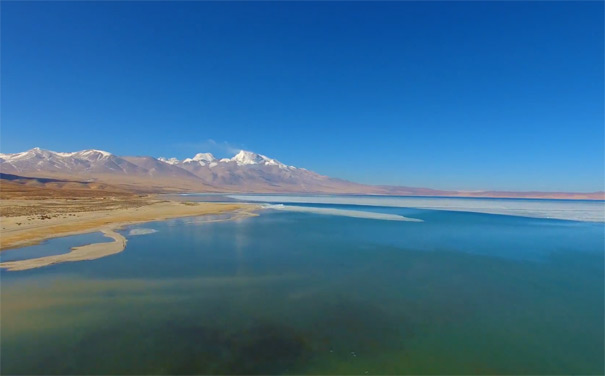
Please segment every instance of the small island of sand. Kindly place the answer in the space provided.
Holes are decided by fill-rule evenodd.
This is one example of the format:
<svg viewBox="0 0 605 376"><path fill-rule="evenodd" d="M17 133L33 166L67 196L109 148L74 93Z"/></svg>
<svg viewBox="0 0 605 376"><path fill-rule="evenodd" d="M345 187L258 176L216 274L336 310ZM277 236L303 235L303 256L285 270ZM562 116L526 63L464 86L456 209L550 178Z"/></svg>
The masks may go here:
<svg viewBox="0 0 605 376"><path fill-rule="evenodd" d="M69 253L36 258L16 261L1 262L0 267L4 268L10 271L16 271L32 269L59 263L89 260L92 260L118 253L124 250L127 241L125 237L109 228L100 230L105 236L114 240L111 242L106 242L90 244L77 247L73 247Z"/></svg>

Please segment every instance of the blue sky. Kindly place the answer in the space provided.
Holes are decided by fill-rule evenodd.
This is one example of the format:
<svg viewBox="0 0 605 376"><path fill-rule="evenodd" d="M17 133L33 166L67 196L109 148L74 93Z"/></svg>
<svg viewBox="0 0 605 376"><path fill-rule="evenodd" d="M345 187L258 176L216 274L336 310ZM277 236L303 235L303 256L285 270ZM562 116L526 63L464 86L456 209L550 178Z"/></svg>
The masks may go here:
<svg viewBox="0 0 605 376"><path fill-rule="evenodd" d="M2 120L0 145L3 153L22 151L36 146L63 152L97 147L121 155L146 155L184 158L206 150L225 157L234 149L247 149L324 174L366 183L418 186L449 189L473 189L595 191L604 189L604 27L602 2L384 2L296 2L220 3L210 2L2 2L1 28Z"/></svg>

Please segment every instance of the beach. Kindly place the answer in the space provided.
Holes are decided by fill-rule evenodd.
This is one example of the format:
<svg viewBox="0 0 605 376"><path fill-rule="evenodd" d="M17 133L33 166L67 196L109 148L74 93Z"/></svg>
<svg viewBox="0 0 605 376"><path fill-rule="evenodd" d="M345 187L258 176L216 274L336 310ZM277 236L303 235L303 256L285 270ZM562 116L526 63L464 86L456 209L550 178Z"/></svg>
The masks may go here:
<svg viewBox="0 0 605 376"><path fill-rule="evenodd" d="M63 262L70 262L96 259L120 252L125 248L126 239L114 230L128 225L173 218L233 213L233 218L252 215L256 205L237 204L176 202L158 199L153 196L133 197L119 198L114 197L73 199L31 200L16 199L2 200L0 207L0 251L15 248L37 244L47 239L99 231L114 241L91 244L74 248L68 253L32 259L0 263L0 267L10 270L22 270L40 267Z"/></svg>

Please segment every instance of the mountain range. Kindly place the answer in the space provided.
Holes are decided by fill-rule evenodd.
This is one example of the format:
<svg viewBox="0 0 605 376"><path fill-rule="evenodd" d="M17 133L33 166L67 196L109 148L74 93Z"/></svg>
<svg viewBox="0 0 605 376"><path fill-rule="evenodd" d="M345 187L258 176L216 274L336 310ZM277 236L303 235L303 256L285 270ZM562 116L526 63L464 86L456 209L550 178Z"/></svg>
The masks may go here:
<svg viewBox="0 0 605 376"><path fill-rule="evenodd" d="M211 153L199 153L192 157L181 160L174 158L156 158L148 156L118 156L105 151L91 149L75 152L55 152L38 148L34 148L25 152L10 154L0 154L0 172L24 177L55 178L78 181L106 183L151 192L240 192L263 193L325 193L448 196L483 197L567 198L574 199L604 199L604 192L584 193L550 192L448 191L412 187L365 185L322 175L306 169L284 164L277 160L257 153L242 150L231 158L216 159Z"/></svg>

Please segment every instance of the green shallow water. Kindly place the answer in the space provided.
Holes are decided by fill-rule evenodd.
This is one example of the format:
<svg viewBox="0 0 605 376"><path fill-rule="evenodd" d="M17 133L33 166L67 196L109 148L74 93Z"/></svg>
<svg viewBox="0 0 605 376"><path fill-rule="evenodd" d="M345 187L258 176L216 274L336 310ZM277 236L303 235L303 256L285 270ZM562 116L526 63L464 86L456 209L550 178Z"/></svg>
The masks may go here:
<svg viewBox="0 0 605 376"><path fill-rule="evenodd" d="M1 374L471 374L603 374L604 232L602 224L440 211L394 208L374 208L370 210L422 219L422 223L387 221L308 214L265 211L258 217L227 222L205 223L191 218L136 226L158 231L148 235L131 237L123 253L99 260L64 264L23 272L2 272Z"/></svg>

